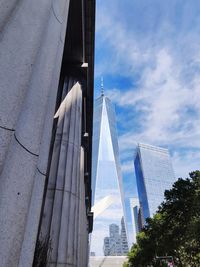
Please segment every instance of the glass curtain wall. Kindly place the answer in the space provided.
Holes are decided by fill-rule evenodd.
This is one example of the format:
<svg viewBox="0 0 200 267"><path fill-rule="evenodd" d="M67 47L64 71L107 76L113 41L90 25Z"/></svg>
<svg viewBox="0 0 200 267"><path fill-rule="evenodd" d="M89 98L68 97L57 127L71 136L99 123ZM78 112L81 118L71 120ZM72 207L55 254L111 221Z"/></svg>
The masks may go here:
<svg viewBox="0 0 200 267"><path fill-rule="evenodd" d="M122 186L122 180L119 159L118 141L117 136L115 115L115 111L113 106L109 99L103 95L96 100L94 110L93 146L92 178L93 200L93 205L97 206L100 201L109 197L109 205L105 205L105 209L101 206L101 213L96 217L94 213L94 221L93 232L91 236L91 255L99 256L104 255L104 239L109 236L109 230L111 223L121 227L121 220L124 215L124 200ZM113 247L109 248L107 254L109 255L109 250L113 252ZM120 250L119 255L123 255L121 248ZM122 247L122 244L119 245Z"/></svg>
<svg viewBox="0 0 200 267"><path fill-rule="evenodd" d="M152 217L156 211L158 207L164 199L164 193L166 189L170 189L172 185L175 181L175 177L172 166L169 153L167 149L162 148L143 144L139 144L137 150L134 163L135 167L136 178L139 198L142 217L145 219L148 217Z"/></svg>

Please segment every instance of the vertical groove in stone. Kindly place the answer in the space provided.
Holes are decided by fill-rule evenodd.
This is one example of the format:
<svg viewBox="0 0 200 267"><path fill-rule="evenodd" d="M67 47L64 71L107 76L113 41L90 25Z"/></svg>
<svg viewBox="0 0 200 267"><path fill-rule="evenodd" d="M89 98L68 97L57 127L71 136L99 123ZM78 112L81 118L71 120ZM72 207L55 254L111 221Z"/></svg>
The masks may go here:
<svg viewBox="0 0 200 267"><path fill-rule="evenodd" d="M58 239L59 239L58 252L58 260L63 262L66 254L66 251L63 255L63 249L68 247L65 241L68 237L69 231L68 232L69 226L69 216L66 216L66 212L68 213L71 206L71 197L69 193L68 192L71 192L71 188L72 184L73 174L72 172L74 164L73 161L74 152L74 148L71 143L73 142L73 146L75 137L74 130L75 125L74 118L76 115L74 112L74 99L76 99L76 91L72 88L70 93L72 94L71 105L71 112L70 117L68 121L69 123L68 127L70 128L69 133L69 135L64 137L66 142L68 143L68 148L69 148L66 155L67 159L65 170L63 187L63 190L65 190L65 185L67 184L69 188L67 193L65 191L63 194L63 198L62 207L63 207L60 220L60 231ZM64 232L62 228L63 223L68 225L66 226L68 227L65 226ZM66 204L68 206L67 211L65 208ZM66 173L68 173L67 177Z"/></svg>
<svg viewBox="0 0 200 267"><path fill-rule="evenodd" d="M79 228L78 237L78 261L77 266L80 267L87 266L88 258L88 237L86 212L85 201L85 194L84 175L84 152L83 148L81 148L80 167L80 206L79 221L79 225L78 230Z"/></svg>
<svg viewBox="0 0 200 267"><path fill-rule="evenodd" d="M71 201L69 219L70 223L69 224L69 228L68 233L69 231L67 252L68 252L67 262L72 263L73 263L74 258L73 257L75 252L74 249L74 241L76 237L75 234L75 213L77 205L77 194L76 190L77 180L81 178L80 177L79 174L77 177L77 172L79 169L79 165L78 165L80 153L79 151L80 147L80 138L81 134L80 123L81 119L80 108L80 98L81 100L80 93L81 95L80 88L80 84L77 89L77 92L75 110L76 114L75 119L74 132L75 148L73 156L72 181L71 188L71 192L72 194L70 195Z"/></svg>
<svg viewBox="0 0 200 267"><path fill-rule="evenodd" d="M80 161L80 194L80 198L79 203L80 209L78 225L78 248L77 255L78 261L77 266L80 267L83 261L83 259L82 254L83 256L82 250L82 246L83 244L81 236L83 234L82 230L83 224L82 217L83 219L83 212L84 194L83 186L84 162L84 152L82 147L81 146Z"/></svg>
<svg viewBox="0 0 200 267"><path fill-rule="evenodd" d="M55 243L52 239L53 246L53 250L55 250L56 256L52 255L53 259L52 260L53 262L57 262L58 257L58 253L59 239L61 227L62 219L63 201L65 197L64 189L65 181L65 176L66 170L70 171L69 179L73 176L71 175L72 157L72 152L73 154L72 148L69 141L70 137L70 135L73 129L73 125L74 125L72 120L73 118L73 97L75 93L73 86L72 89L70 88L64 100L65 102L66 100L65 108L63 116L64 116L64 123L62 139L61 146L61 152L63 151L62 157L60 160L61 164L62 163L59 167L57 177L56 189L60 189L62 191L55 191L55 195L60 194L63 196L60 199L60 204L59 215L58 219L59 221L58 223L59 227L56 234L56 238ZM50 237L54 231L54 227L55 227L54 223L52 221ZM66 200L69 200L66 202L70 202L70 198ZM70 179L68 182L69 183L71 183ZM63 163L62 162L61 160L63 160ZM55 205L54 210L56 207ZM62 114L59 115L62 116ZM67 227L66 230L67 232Z"/></svg>
<svg viewBox="0 0 200 267"><path fill-rule="evenodd" d="M79 212L80 196L80 190L79 192L80 184L80 172L78 168L77 173L77 180L76 193L77 197L76 202L75 221L75 231L74 236L75 234L74 243L74 265L77 266L77 262L78 254L77 256L78 246L78 228L79 216ZM79 151L78 166L80 166L80 149Z"/></svg>
<svg viewBox="0 0 200 267"><path fill-rule="evenodd" d="M77 178L76 193L77 197L76 202L77 202L75 216L75 231L74 236L75 234L74 243L74 265L77 266L78 262L78 243L79 225L79 216L81 211L80 208L80 201L81 197L80 193L81 179L82 178L81 173L80 159L81 155L81 139L79 139L80 144L80 150L78 151L79 155L78 159L78 164L79 168L77 168L77 174L76 172ZM81 120L79 123L79 129L81 132Z"/></svg>

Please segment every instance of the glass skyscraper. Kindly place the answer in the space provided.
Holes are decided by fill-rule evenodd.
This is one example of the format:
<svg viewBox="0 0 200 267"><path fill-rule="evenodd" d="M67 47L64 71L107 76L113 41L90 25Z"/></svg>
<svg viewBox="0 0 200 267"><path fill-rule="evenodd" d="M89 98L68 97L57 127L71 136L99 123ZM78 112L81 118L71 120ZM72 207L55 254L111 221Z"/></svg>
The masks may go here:
<svg viewBox="0 0 200 267"><path fill-rule="evenodd" d="M142 224L144 224L146 218L153 216L157 210L158 207L164 199L164 193L166 189L170 189L175 181L175 177L172 166L168 150L163 148L153 146L139 143L137 148L134 161L136 178L139 200L141 215Z"/></svg>
<svg viewBox="0 0 200 267"><path fill-rule="evenodd" d="M121 223L121 235L119 232L119 226L115 224L113 224L109 225L109 237L105 237L104 240L104 255L107 256L116 256L127 255L128 251L129 251L128 246L126 233L124 219L122 216Z"/></svg>
<svg viewBox="0 0 200 267"><path fill-rule="evenodd" d="M102 94L95 102L94 109L93 143L92 175L92 182L93 204L96 207L94 216L93 231L91 237L91 246L90 250L92 255L100 256L105 254L105 250L107 239L105 238L109 236L109 226L112 225L120 226L122 217L124 217L124 199L122 185L122 178L120 166L119 156L118 141L116 127L115 109L110 100ZM123 241L126 247L127 244L127 239ZM105 202L105 209L103 206Z"/></svg>

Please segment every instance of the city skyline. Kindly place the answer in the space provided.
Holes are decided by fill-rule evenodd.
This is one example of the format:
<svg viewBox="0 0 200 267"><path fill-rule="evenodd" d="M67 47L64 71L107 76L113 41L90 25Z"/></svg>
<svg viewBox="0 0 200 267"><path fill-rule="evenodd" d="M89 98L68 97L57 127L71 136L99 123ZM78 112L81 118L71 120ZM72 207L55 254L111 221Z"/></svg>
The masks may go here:
<svg viewBox="0 0 200 267"><path fill-rule="evenodd" d="M189 173L199 169L200 155L200 108L199 104L200 98L199 90L200 78L200 2L196 0L173 0L166 1L154 0L150 1L142 0L126 0L122 1L118 0L97 0L96 35L95 96L99 95L100 78L103 74L106 85L106 93L116 107L117 125L119 140L120 156L122 164L123 181L125 192L125 201L128 229L132 230L132 216L130 206L130 198L137 197L136 180L133 159L138 142L168 149L175 172L175 179L189 177ZM152 243L145 240L146 236L144 232L141 236L141 244L134 251L136 263L139 256L142 264L144 258L149 256L149 246L153 247L157 242L152 233L150 240L155 239ZM174 251L175 255L177 249L176 242L176 231L170 235L170 241L161 239L152 254L158 254L161 248L160 254L165 255L166 251L161 249L166 242L171 256L171 247L170 243L174 240L175 247ZM158 194L159 185L155 190L155 194ZM181 240L179 247L182 252L182 244ZM181 230L182 225L176 218ZM142 255L141 248L146 252ZM190 238L186 236L185 243ZM154 264L149 262L144 266ZM137 210L141 215L141 209ZM165 232L165 226L161 232ZM133 255L129 263L134 259ZM162 190L167 189L166 185ZM166 231L166 236L170 232ZM184 261L184 252L182 256Z"/></svg>
<svg viewBox="0 0 200 267"><path fill-rule="evenodd" d="M2 0L0 6L0 192L0 267L139 267L143 266L194 267L200 266L200 102L200 0L108 0L51 0L33 1Z"/></svg>

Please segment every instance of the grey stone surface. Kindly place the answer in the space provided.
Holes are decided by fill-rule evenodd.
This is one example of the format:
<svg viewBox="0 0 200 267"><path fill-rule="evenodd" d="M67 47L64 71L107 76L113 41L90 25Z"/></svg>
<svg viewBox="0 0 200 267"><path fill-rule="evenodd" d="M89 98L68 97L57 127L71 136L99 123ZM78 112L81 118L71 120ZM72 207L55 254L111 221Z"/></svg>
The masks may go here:
<svg viewBox="0 0 200 267"><path fill-rule="evenodd" d="M63 20L65 19L66 11L65 13L66 7L66 5L69 5L69 1L65 0L53 0L52 5L53 12L57 20L61 23L63 23Z"/></svg>
<svg viewBox="0 0 200 267"><path fill-rule="evenodd" d="M43 36L46 31L46 29L51 8L51 0L38 0L34 1L30 0L24 0L16 7L15 11L9 19L9 21L1 33L0 54L0 92L3 97L0 98L0 125L10 128L14 127L17 119L28 87L29 81L38 51L40 51Z"/></svg>
<svg viewBox="0 0 200 267"><path fill-rule="evenodd" d="M12 14L15 10L17 6L17 2L18 4L19 0L11 0L9 1L5 0L1 0L0 17L0 32L2 32L4 27L5 27L6 23L8 23L9 19L12 15Z"/></svg>
<svg viewBox="0 0 200 267"><path fill-rule="evenodd" d="M35 167L37 162L37 158L29 153L25 150L18 144L14 138L13 139L9 149L6 162L1 176L0 189L1 202L0 203L0 266L5 267L16 267L17 263L19 260L20 251L24 233L26 220L28 212L33 183L33 177L35 173Z"/></svg>
<svg viewBox="0 0 200 267"><path fill-rule="evenodd" d="M58 250L59 239L60 225L60 221L62 212L63 196L63 192L61 191L57 191L55 192L53 210L51 220L50 236L52 248L52 250L50 262L57 262L58 260L57 256ZM68 230L66 227L66 233ZM67 227L67 225L65 226Z"/></svg>
<svg viewBox="0 0 200 267"><path fill-rule="evenodd" d="M62 53L59 52L63 50L63 44L61 40L60 40L58 45L59 45L57 52L56 61L54 65L54 70L52 75L52 79L50 92L46 109L44 126L41 140L41 144L39 153L38 168L42 173L46 173L47 166L49 154L49 149L46 149L50 147L50 146L52 130L54 114L55 112L55 100L57 95L57 91L54 89L58 86L59 78L60 71L62 59ZM67 7L66 12L68 12L68 8Z"/></svg>
<svg viewBox="0 0 200 267"><path fill-rule="evenodd" d="M12 135L13 137L14 132L10 131L0 128L0 145L1 143L0 150L0 176L3 169L4 162L6 157L7 152L10 142Z"/></svg>
<svg viewBox="0 0 200 267"><path fill-rule="evenodd" d="M45 34L43 37L42 47L38 53L33 70L31 79L26 98L22 107L19 120L17 124L16 134L21 143L34 153L39 155L39 151L44 122L48 100L50 93L52 78L54 72L54 68L57 56L57 49L61 47L59 47L59 42L61 27L60 23L56 20L54 15L52 11ZM59 73L57 73L57 78L59 77ZM54 38L51 37L53 32ZM62 49L59 53L62 54Z"/></svg>
<svg viewBox="0 0 200 267"><path fill-rule="evenodd" d="M50 7L50 1L34 1L29 0L23 1L12 1L1 1L0 16L0 63L0 126L6 127L10 129L14 129L27 89L27 87L34 63L37 51L40 47L41 38L44 30L46 15L48 15ZM9 145L11 136L9 131L5 132L0 131L0 137L1 143L3 147L1 150L1 164L3 164L3 160L5 159L7 150L6 146ZM38 8L39 4L41 8Z"/></svg>
<svg viewBox="0 0 200 267"><path fill-rule="evenodd" d="M43 217L42 219L43 221L41 227L41 234L42 238L49 235L51 224L52 212L52 208L54 204L54 194L55 194L54 190L47 190L47 192L45 200L45 204L43 213Z"/></svg>
<svg viewBox="0 0 200 267"><path fill-rule="evenodd" d="M62 22L63 20L61 27L60 37L60 41L61 45L63 45L65 41L65 38L67 26L68 16L69 8L70 0L67 0L65 4L65 9L64 7L65 12L66 13L62 15L64 16Z"/></svg>
<svg viewBox="0 0 200 267"><path fill-rule="evenodd" d="M24 232L24 236L21 250L19 263L18 266L21 267L32 267L33 260L36 242L37 238L39 221L40 219L40 214L42 205L44 190L45 181L46 177L37 171L36 174L34 181L33 189L32 191L30 204L27 219L26 227Z"/></svg>

